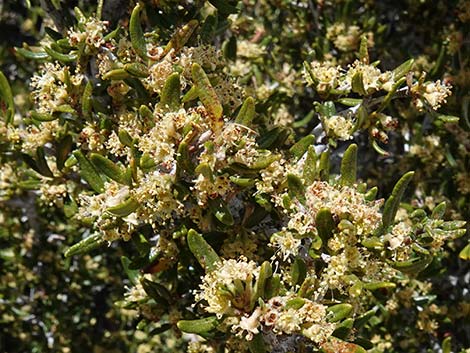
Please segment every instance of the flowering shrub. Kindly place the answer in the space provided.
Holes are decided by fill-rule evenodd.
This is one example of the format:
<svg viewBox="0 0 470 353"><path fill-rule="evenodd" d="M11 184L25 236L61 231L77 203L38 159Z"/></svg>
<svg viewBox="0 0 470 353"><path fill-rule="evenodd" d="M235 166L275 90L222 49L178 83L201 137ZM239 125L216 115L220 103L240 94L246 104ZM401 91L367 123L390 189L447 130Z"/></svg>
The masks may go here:
<svg viewBox="0 0 470 353"><path fill-rule="evenodd" d="M428 334L443 352L451 352L451 335L444 337L438 330L450 308L435 304L431 278L438 278L444 262L458 248L461 260L469 260L470 246L463 247L459 239L466 234L466 169L454 159L467 161L467 143L461 147L443 146L444 139L468 140L468 101L463 84L442 76L442 56L433 67L423 58L403 58L387 71L371 59L381 49L384 30L370 16L382 6L359 2L363 11L353 24L345 20L353 9L345 2L341 17L330 2L280 3L283 14L276 12L277 1L242 2L218 1L165 1L160 4L137 2L122 19L101 20L107 4L99 1L98 8L68 9L58 1L42 4L68 16L47 23L46 34L38 44L14 49L18 59L37 64L29 81L30 103L21 94L20 82L11 86L6 74L0 74L1 192L2 241L11 245L1 256L14 263L18 239L30 242L21 252L31 253L33 237L47 228L49 244L67 238L75 243L64 251L65 257L43 262L89 263L86 268L113 267L116 288L125 289L114 309L140 320L136 329L144 334L138 351L239 352L366 352L425 351ZM463 101L463 123L453 109L455 95ZM311 42L306 19L312 17L319 36ZM460 23L467 23L464 0L457 5ZM2 317L2 324L12 325L13 315L26 316L15 311ZM57 345L49 340L45 346L64 349L69 344L65 338ZM468 298L459 301L464 319L469 307ZM463 340L453 343L460 353L470 346ZM459 318L456 312L448 314L448 320ZM446 43L440 53L452 49ZM101 254L91 262L89 254ZM450 178L448 168L458 173ZM452 108L441 112L448 102Z"/></svg>

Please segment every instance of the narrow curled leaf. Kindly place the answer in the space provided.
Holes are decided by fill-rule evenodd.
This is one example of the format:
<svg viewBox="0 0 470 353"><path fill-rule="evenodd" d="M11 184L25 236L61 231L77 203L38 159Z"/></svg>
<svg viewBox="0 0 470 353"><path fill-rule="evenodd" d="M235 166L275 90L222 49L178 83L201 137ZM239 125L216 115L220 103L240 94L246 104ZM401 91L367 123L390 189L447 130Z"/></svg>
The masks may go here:
<svg viewBox="0 0 470 353"><path fill-rule="evenodd" d="M410 171L402 176L395 186L390 196L385 203L382 219L383 228L386 229L391 225L394 220L404 193L414 174L414 172Z"/></svg>
<svg viewBox="0 0 470 353"><path fill-rule="evenodd" d="M39 171L44 176L52 178L54 176L47 162L45 157L44 148L42 147L38 147L36 151L36 164Z"/></svg>
<svg viewBox="0 0 470 353"><path fill-rule="evenodd" d="M368 40L366 36L365 35L361 37L360 48L359 54L360 60L361 62L365 64L369 64L369 59L368 44Z"/></svg>
<svg viewBox="0 0 470 353"><path fill-rule="evenodd" d="M371 201L375 200L378 191L378 187L374 187L372 188L364 194L364 199L367 201Z"/></svg>
<svg viewBox="0 0 470 353"><path fill-rule="evenodd" d="M76 151L72 153L78 161L80 168L80 172L81 176L90 186L93 190L99 193L104 190L104 183L95 167L81 151Z"/></svg>
<svg viewBox="0 0 470 353"><path fill-rule="evenodd" d="M44 60L48 58L49 58L49 55L45 52L41 51L35 52L37 51L33 51L23 48L15 48L15 53L27 59L34 60Z"/></svg>
<svg viewBox="0 0 470 353"><path fill-rule="evenodd" d="M209 207L211 211L214 215L221 223L225 225L230 226L234 224L234 220L232 215L228 207L225 205L223 200L219 198L215 199L210 199L209 202Z"/></svg>
<svg viewBox="0 0 470 353"><path fill-rule="evenodd" d="M298 159L302 157L308 149L315 141L315 136L312 135L308 135L302 138L289 149L291 150L289 150L292 155Z"/></svg>
<svg viewBox="0 0 470 353"><path fill-rule="evenodd" d="M181 320L177 323L177 327L182 331L187 333L200 334L205 334L216 329L219 323L216 316L211 316L206 318L191 320Z"/></svg>
<svg viewBox="0 0 470 353"><path fill-rule="evenodd" d="M106 157L96 153L91 153L90 158L91 162L104 174L110 178L122 184L126 184L126 180L124 177L124 171L118 166L113 162Z"/></svg>
<svg viewBox="0 0 470 353"><path fill-rule="evenodd" d="M431 215L431 218L436 219L440 219L444 216L446 209L446 202L444 201L442 202L436 206L434 208Z"/></svg>
<svg viewBox="0 0 470 353"><path fill-rule="evenodd" d="M297 176L293 174L288 174L287 177L287 182L290 196L293 197L297 198L301 203L304 203L306 199L305 196L305 188L301 179Z"/></svg>
<svg viewBox="0 0 470 353"><path fill-rule="evenodd" d="M392 71L393 77L395 81L405 76L412 68L414 63L414 59L410 59L400 65Z"/></svg>
<svg viewBox="0 0 470 353"><path fill-rule="evenodd" d="M201 101L209 113L215 119L213 122L215 126L223 124L222 118L223 108L218 98L216 93L209 80L206 74L200 65L195 62L192 66L192 77L197 88L199 97Z"/></svg>
<svg viewBox="0 0 470 353"><path fill-rule="evenodd" d="M146 43L140 19L140 13L142 9L140 3L138 3L133 10L130 19L129 26L129 30L131 41L132 46L136 53L143 59L147 59L147 52Z"/></svg>
<svg viewBox="0 0 470 353"><path fill-rule="evenodd" d="M121 68L117 68L119 69L114 69L107 72L102 76L103 80L109 80L107 79L116 80L121 80L129 77L129 74L125 69Z"/></svg>
<svg viewBox="0 0 470 353"><path fill-rule="evenodd" d="M397 261L392 263L391 266L397 270L410 275L414 275L422 271L428 267L431 263L434 257L431 256L423 256L414 258L404 261Z"/></svg>
<svg viewBox="0 0 470 353"><path fill-rule="evenodd" d="M259 298L263 298L265 293L265 288L267 281L273 274L272 267L269 261L265 261L261 266L259 276L255 284L254 291L251 300L251 306L253 307L258 299Z"/></svg>
<svg viewBox="0 0 470 353"><path fill-rule="evenodd" d="M192 229L188 231L187 239L188 245L190 250L196 258L202 267L208 272L215 270L217 268L217 264L220 263L220 259L216 252L213 249L199 233Z"/></svg>
<svg viewBox="0 0 470 353"><path fill-rule="evenodd" d="M60 62L67 63L71 62L75 62L78 58L76 54L65 54L58 52L53 49L49 47L44 47L45 52L52 58Z"/></svg>
<svg viewBox="0 0 470 353"><path fill-rule="evenodd" d="M11 88L5 75L0 70L0 99L4 101L6 105L6 122L7 124L13 121L14 113L15 113L14 102L12 93Z"/></svg>
<svg viewBox="0 0 470 353"><path fill-rule="evenodd" d="M312 184L317 176L317 165L316 167L318 157L315 151L315 150L314 146L309 146L307 150L307 155L304 163L303 174L303 179L304 179L307 186Z"/></svg>
<svg viewBox="0 0 470 353"><path fill-rule="evenodd" d="M294 261L291 267L291 276L292 284L295 285L301 285L304 280L305 280L307 273L307 267L304 261L298 256L297 256Z"/></svg>
<svg viewBox="0 0 470 353"><path fill-rule="evenodd" d="M329 322L337 322L344 319L344 318L349 317L352 312L353 308L354 307L350 304L346 303L340 303L342 304L338 304L328 307L327 310L327 317Z"/></svg>
<svg viewBox="0 0 470 353"><path fill-rule="evenodd" d="M88 253L92 250L102 246L106 242L103 238L101 234L94 234L82 240L78 243L72 246L65 251L64 256L67 258L75 255Z"/></svg>
<svg viewBox="0 0 470 353"><path fill-rule="evenodd" d="M318 234L322 240L323 244L327 244L328 239L331 237L336 226L332 216L331 211L327 208L321 208L317 213L315 221Z"/></svg>
<svg viewBox="0 0 470 353"><path fill-rule="evenodd" d="M117 217L125 217L129 215L135 211L139 206L139 202L133 198L131 197L119 205L107 208L106 211Z"/></svg>
<svg viewBox="0 0 470 353"><path fill-rule="evenodd" d="M197 27L198 27L199 23L195 18L183 26L176 31L165 48L164 53L168 53L173 48L175 52L179 52L184 46L190 38Z"/></svg>
<svg viewBox="0 0 470 353"><path fill-rule="evenodd" d="M340 184L350 186L355 183L357 176L357 149L358 149L356 144L351 144L346 150L344 154L343 158L341 162L341 173Z"/></svg>
<svg viewBox="0 0 470 353"><path fill-rule="evenodd" d="M73 138L69 135L65 135L67 136L62 137L57 144L56 149L56 163L58 170L62 170L69 155L71 151L73 143Z"/></svg>
<svg viewBox="0 0 470 353"><path fill-rule="evenodd" d="M141 78L145 78L149 76L149 72L147 66L143 64L136 62L132 62L134 63L128 63L124 65L124 70L133 76Z"/></svg>
<svg viewBox="0 0 470 353"><path fill-rule="evenodd" d="M331 151L327 150L320 155L319 173L322 181L329 181L330 167L330 152Z"/></svg>
<svg viewBox="0 0 470 353"><path fill-rule="evenodd" d="M161 96L160 101L158 105L159 109L163 111L177 111L180 107L180 98L181 90L180 77L178 73L172 73L167 79L164 85Z"/></svg>
<svg viewBox="0 0 470 353"><path fill-rule="evenodd" d="M31 118L37 121L44 122L52 121L58 119L58 116L56 115L45 113L40 113L35 111L31 111Z"/></svg>
<svg viewBox="0 0 470 353"><path fill-rule="evenodd" d="M91 81L88 81L84 89L82 96L82 113L85 118L89 118L91 117L92 109L92 99L91 101L93 88Z"/></svg>
<svg viewBox="0 0 470 353"><path fill-rule="evenodd" d="M250 126L254 118L255 114L255 101L253 97L248 97L244 102L235 120L236 123L241 124L246 126Z"/></svg>
<svg viewBox="0 0 470 353"><path fill-rule="evenodd" d="M361 95L367 95L367 91L365 89L363 81L363 74L360 72L358 72L353 75L351 83L352 91Z"/></svg>
<svg viewBox="0 0 470 353"><path fill-rule="evenodd" d="M460 251L459 256L459 258L463 260L470 260L470 244L468 244Z"/></svg>

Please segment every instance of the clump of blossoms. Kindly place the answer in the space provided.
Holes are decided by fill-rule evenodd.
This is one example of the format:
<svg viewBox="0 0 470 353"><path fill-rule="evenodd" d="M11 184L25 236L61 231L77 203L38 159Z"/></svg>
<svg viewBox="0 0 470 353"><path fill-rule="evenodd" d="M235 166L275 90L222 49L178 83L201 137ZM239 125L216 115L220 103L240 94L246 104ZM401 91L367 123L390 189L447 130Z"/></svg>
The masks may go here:
<svg viewBox="0 0 470 353"><path fill-rule="evenodd" d="M414 173L410 172L400 178L388 198L376 200L377 189L357 180L358 145L350 143L342 157L339 173L330 173L330 152L337 141L348 141L359 129L368 129L371 136L385 143L387 131L395 128L394 118L382 112L397 98L411 94L419 109L426 103L436 110L451 91L438 83L412 82L410 61L393 71L383 72L369 62L366 39L360 43L358 30L354 25L335 34L337 46L350 50L360 44L361 58L346 69L315 63L305 65L305 77L325 102L315 105L322 124L319 136L327 134L331 146L315 146L318 137L310 134L298 139L288 127L293 119L284 104L274 115L275 126L259 112L264 108L240 88L227 72L228 61L216 47L198 42L214 21L210 15L189 21L167 33L144 33L143 6L137 5L132 12L128 29L107 32L107 23L83 16L77 8L78 23L61 42L61 52L47 47L43 72L32 79L33 99L37 109L17 124L9 122L19 137L12 141L23 162L31 168L23 180L50 207L58 207L71 222L79 222L85 230L82 240L65 252L69 258L111 243L125 244L122 263L132 285L121 304L125 309L134 309L149 322L160 324L159 329L178 337L184 332L189 351L200 349L231 352L282 352L310 350L364 352L367 345L356 339L356 331L369 322L376 293L391 293L404 276L415 276L427 270L446 242L463 235L464 221L443 222L445 203L435 206L432 213L410 206L400 210L401 202ZM258 45L243 42L250 60L260 52ZM337 113L334 101L351 107ZM9 169L5 168L2 183L8 183ZM286 66L286 81L291 80ZM397 219L399 210L406 215Z"/></svg>

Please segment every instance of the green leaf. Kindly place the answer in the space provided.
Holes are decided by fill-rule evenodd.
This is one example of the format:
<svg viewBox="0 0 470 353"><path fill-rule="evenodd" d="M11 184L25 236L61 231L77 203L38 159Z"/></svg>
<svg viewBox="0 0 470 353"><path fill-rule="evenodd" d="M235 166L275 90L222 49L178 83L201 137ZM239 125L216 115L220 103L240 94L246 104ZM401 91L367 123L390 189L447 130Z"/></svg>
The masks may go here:
<svg viewBox="0 0 470 353"><path fill-rule="evenodd" d="M428 267L431 263L434 257L430 256L424 256L422 257L417 257L406 261L402 261L392 262L391 265L394 268L399 271L410 275L414 275L422 271Z"/></svg>
<svg viewBox="0 0 470 353"><path fill-rule="evenodd" d="M380 289L389 288L395 288L396 286L396 284L392 282L387 282L383 281L381 282L377 282L363 283L363 288L368 290L372 291Z"/></svg>
<svg viewBox="0 0 470 353"><path fill-rule="evenodd" d="M0 98L5 102L6 106L6 123L8 124L12 122L14 117L15 112L14 101L10 85L9 84L7 79L4 74L0 70Z"/></svg>
<svg viewBox="0 0 470 353"><path fill-rule="evenodd" d="M236 123L241 124L246 126L250 126L255 116L256 111L255 110L255 102L254 98L250 97L248 97L244 102L235 120Z"/></svg>
<svg viewBox="0 0 470 353"><path fill-rule="evenodd" d="M140 78L145 78L149 76L149 72L147 66L143 64L136 62L132 62L134 63L129 63L125 64L123 68L127 72L131 75Z"/></svg>
<svg viewBox="0 0 470 353"><path fill-rule="evenodd" d="M316 166L318 157L315 151L315 150L314 146L309 146L307 150L307 154L304 165L303 170L303 178L305 181L305 185L311 185L315 180L317 176L317 170Z"/></svg>
<svg viewBox="0 0 470 353"><path fill-rule="evenodd" d="M226 0L209 0L209 4L210 2L218 11L221 15L226 16L228 15L237 13L238 11L236 7L232 5Z"/></svg>
<svg viewBox="0 0 470 353"><path fill-rule="evenodd" d="M94 234L82 240L78 243L72 246L66 250L64 255L66 258L80 254L84 254L89 252L105 244L107 242L103 238L101 234Z"/></svg>
<svg viewBox="0 0 470 353"><path fill-rule="evenodd" d="M65 54L58 52L53 49L49 47L44 47L45 52L52 58L60 62L65 63L69 63L77 61L78 57L76 54Z"/></svg>
<svg viewBox="0 0 470 353"><path fill-rule="evenodd" d="M352 91L355 93L357 93L364 96L367 95L367 91L365 89L363 81L363 76L362 72L356 72L352 78L352 82L351 83L352 87Z"/></svg>
<svg viewBox="0 0 470 353"><path fill-rule="evenodd" d="M364 194L364 199L367 201L371 201L375 200L378 191L378 187L374 187L372 188Z"/></svg>
<svg viewBox="0 0 470 353"><path fill-rule="evenodd" d="M42 51L37 51L39 52L29 50L24 48L15 48L15 53L27 59L34 60L44 60L48 58L49 58L49 56L46 52Z"/></svg>
<svg viewBox="0 0 470 353"><path fill-rule="evenodd" d="M395 81L399 80L401 78L411 71L412 68L414 63L414 59L410 59L408 60L396 68L392 71L393 77Z"/></svg>
<svg viewBox="0 0 470 353"><path fill-rule="evenodd" d="M210 199L208 203L209 203L209 207L211 211L217 219L218 220L223 224L228 226L232 226L234 224L234 220L232 214L231 214L229 209L225 204L224 200L220 198L215 198L217 199Z"/></svg>
<svg viewBox="0 0 470 353"><path fill-rule="evenodd" d="M107 72L102 76L103 80L109 80L107 79L116 80L121 80L125 79L129 77L129 73L125 70L121 68L117 68L119 69L114 69Z"/></svg>
<svg viewBox="0 0 470 353"><path fill-rule="evenodd" d="M153 299L157 302L165 305L169 305L173 300L171 294L166 287L158 283L149 280L141 276L140 282L146 293Z"/></svg>
<svg viewBox="0 0 470 353"><path fill-rule="evenodd" d="M359 54L360 61L368 66L369 62L368 41L367 37L364 34L361 38Z"/></svg>
<svg viewBox="0 0 470 353"><path fill-rule="evenodd" d="M121 217L125 217L129 215L134 212L136 211L139 206L140 205L138 201L131 197L127 199L127 200L120 204L112 207L107 208L106 211L110 213L114 216Z"/></svg>
<svg viewBox="0 0 470 353"><path fill-rule="evenodd" d="M201 101L212 118L212 125L215 131L219 131L223 123L222 115L223 113L223 108L218 98L216 93L209 80L206 74L200 65L195 62L192 66L192 76L195 84L197 88L198 94Z"/></svg>
<svg viewBox="0 0 470 353"><path fill-rule="evenodd" d="M129 268L130 263L131 265L131 260L125 256L121 256L121 263L123 267L126 274L133 285L137 285L138 283L138 279L140 276L140 271L138 270L133 270Z"/></svg>
<svg viewBox="0 0 470 353"><path fill-rule="evenodd" d="M166 46L164 50L164 55L172 49L176 52L179 52L184 46L191 37L196 28L198 27L199 23L195 18L177 30L170 40Z"/></svg>
<svg viewBox="0 0 470 353"><path fill-rule="evenodd" d="M329 181L330 167L330 151L328 150L321 153L320 158L319 171L320 177L322 181Z"/></svg>
<svg viewBox="0 0 470 353"><path fill-rule="evenodd" d="M97 169L110 178L121 184L127 184L127 180L125 177L125 171L110 160L106 157L96 153L91 153L90 158L91 162L97 167Z"/></svg>
<svg viewBox="0 0 470 353"><path fill-rule="evenodd" d="M414 175L414 172L410 171L402 176L395 186L390 196L385 203L382 219L382 225L385 231L391 224L394 220L404 193L407 187Z"/></svg>
<svg viewBox="0 0 470 353"><path fill-rule="evenodd" d="M295 285L301 285L304 280L305 280L307 273L307 267L304 261L298 256L297 256L294 261L291 267L291 273L292 284Z"/></svg>
<svg viewBox="0 0 470 353"><path fill-rule="evenodd" d="M459 258L463 260L470 260L470 243L469 243L461 250L459 254Z"/></svg>
<svg viewBox="0 0 470 353"><path fill-rule="evenodd" d="M81 177L87 182L94 191L100 193L104 191L104 183L95 167L81 151L74 151L73 154L78 161L79 162L80 170Z"/></svg>
<svg viewBox="0 0 470 353"><path fill-rule="evenodd" d="M36 164L38 169L41 174L47 177L53 178L54 176L50 168L49 167L45 157L44 148L42 147L38 147L36 151Z"/></svg>
<svg viewBox="0 0 470 353"><path fill-rule="evenodd" d="M273 274L272 267L269 261L264 261L262 265L261 264L260 272L258 278L255 283L254 289L251 300L251 308L253 308L259 298L263 298L265 294L265 289L267 281Z"/></svg>
<svg viewBox="0 0 470 353"><path fill-rule="evenodd" d="M357 149L358 149L356 144L351 144L346 150L344 154L343 158L341 162L341 172L340 183L341 185L352 186L356 182L357 174Z"/></svg>
<svg viewBox="0 0 470 353"><path fill-rule="evenodd" d="M88 119L91 117L92 109L92 103L91 96L92 98L93 87L91 81L88 81L83 92L82 97L82 113L84 117Z"/></svg>
<svg viewBox="0 0 470 353"><path fill-rule="evenodd" d="M353 307L351 304L345 303L340 303L342 304L338 304L328 307L327 310L327 317L328 321L332 323L340 321L350 316L353 311Z"/></svg>
<svg viewBox="0 0 470 353"><path fill-rule="evenodd" d="M129 26L129 30L131 41L132 46L135 51L142 59L147 60L147 52L146 43L143 31L141 24L140 15L142 8L139 2L133 10L130 19Z"/></svg>
<svg viewBox="0 0 470 353"><path fill-rule="evenodd" d="M172 73L167 79L163 88L160 101L157 107L162 111L167 112L171 112L178 111L181 105L180 98L181 90L180 77L178 73Z"/></svg>
<svg viewBox="0 0 470 353"><path fill-rule="evenodd" d="M206 318L191 320L181 320L177 323L177 327L182 331L187 333L200 334L205 334L216 329L219 324L219 322L216 316L211 316Z"/></svg>
<svg viewBox="0 0 470 353"><path fill-rule="evenodd" d="M248 347L251 353L266 353L267 351L264 341L263 335L264 334L260 333L256 335L255 335L251 341L248 341Z"/></svg>
<svg viewBox="0 0 470 353"><path fill-rule="evenodd" d="M297 198L298 202L305 203L306 199L305 194L305 188L301 179L297 176L293 174L288 174L287 177L287 182L290 196L293 197Z"/></svg>
<svg viewBox="0 0 470 353"><path fill-rule="evenodd" d="M436 219L442 219L445 213L446 209L446 202L444 201L442 202L436 206L434 208L431 215L431 218Z"/></svg>
<svg viewBox="0 0 470 353"><path fill-rule="evenodd" d="M203 237L191 228L188 232L187 239L188 245L190 250L196 258L202 267L208 272L212 271L216 269L218 264L221 260L217 254L213 249L206 241Z"/></svg>
<svg viewBox="0 0 470 353"><path fill-rule="evenodd" d="M327 208L321 208L317 213L315 221L318 234L322 240L323 244L327 244L329 238L331 237L336 226L332 216L331 211Z"/></svg>
<svg viewBox="0 0 470 353"><path fill-rule="evenodd" d="M315 136L311 135L308 135L302 138L289 149L289 151L292 155L298 159L300 159L305 153L308 149L315 141Z"/></svg>
<svg viewBox="0 0 470 353"><path fill-rule="evenodd" d="M56 163L58 170L62 170L69 155L72 149L73 144L73 140L71 136L69 135L65 135L65 136L61 138L57 144L56 149Z"/></svg>

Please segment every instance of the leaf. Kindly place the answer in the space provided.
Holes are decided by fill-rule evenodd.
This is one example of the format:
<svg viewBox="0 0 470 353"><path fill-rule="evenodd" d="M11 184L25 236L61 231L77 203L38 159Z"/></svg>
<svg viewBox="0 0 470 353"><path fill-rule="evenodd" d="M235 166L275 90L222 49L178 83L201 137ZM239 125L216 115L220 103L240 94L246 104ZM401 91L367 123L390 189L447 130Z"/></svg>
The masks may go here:
<svg viewBox="0 0 470 353"><path fill-rule="evenodd" d="M121 80L125 79L129 77L129 73L125 70L122 68L117 68L119 69L114 69L109 71L104 74L103 73L102 79L105 80L111 79L112 80Z"/></svg>
<svg viewBox="0 0 470 353"><path fill-rule="evenodd" d="M226 0L209 0L209 4L210 3L217 9L220 14L226 16L228 15L237 13L238 11L236 7L232 5Z"/></svg>
<svg viewBox="0 0 470 353"><path fill-rule="evenodd" d="M139 206L140 205L138 201L131 197L127 199L127 200L120 204L112 207L107 208L106 211L110 213L114 216L121 217L125 217L129 215L134 212Z"/></svg>
<svg viewBox="0 0 470 353"><path fill-rule="evenodd" d="M327 244L329 238L331 237L336 226L332 216L331 211L327 208L321 208L317 213L315 221L318 234L322 240L323 244Z"/></svg>
<svg viewBox="0 0 470 353"><path fill-rule="evenodd" d="M364 199L367 201L371 201L375 200L376 196L378 192L378 187L374 187L372 188L364 194Z"/></svg>
<svg viewBox="0 0 470 353"><path fill-rule="evenodd" d="M253 97L248 97L244 102L235 120L236 123L247 126L250 126L254 118L256 112L255 109L255 101Z"/></svg>
<svg viewBox="0 0 470 353"><path fill-rule="evenodd" d="M56 149L56 163L58 170L62 170L69 155L72 149L73 141L72 137L69 135L65 135L65 136L61 138L57 144Z"/></svg>
<svg viewBox="0 0 470 353"><path fill-rule="evenodd" d="M175 52L179 52L184 46L190 38L197 27L198 27L199 23L195 18L177 30L168 43L165 48L163 55L165 55L173 48Z"/></svg>
<svg viewBox="0 0 470 353"><path fill-rule="evenodd" d="M363 288L368 290L372 291L380 289L389 288L395 288L396 286L396 284L392 282L387 282L383 281L381 282L377 282L363 283Z"/></svg>
<svg viewBox="0 0 470 353"><path fill-rule="evenodd" d="M396 184L393 189L392 193L385 203L382 219L382 224L383 230L387 229L391 225L394 220L404 193L407 187L414 175L414 172L410 171L402 176Z"/></svg>
<svg viewBox="0 0 470 353"><path fill-rule="evenodd" d="M234 220L232 215L230 212L229 208L225 205L224 200L220 198L215 198L217 199L209 199L209 207L211 211L217 219L218 220L223 224L228 226L232 226L234 224Z"/></svg>
<svg viewBox="0 0 470 353"><path fill-rule="evenodd" d="M131 41L132 46L135 51L142 59L147 60L147 52L146 43L143 31L141 24L140 15L142 8L140 4L141 3L137 3L132 12L130 19L129 26L129 30Z"/></svg>
<svg viewBox="0 0 470 353"><path fill-rule="evenodd" d="M81 176L90 186L96 192L100 193L104 191L104 183L95 167L82 152L78 150L73 152L73 154L78 161L80 168L80 172Z"/></svg>
<svg viewBox="0 0 470 353"><path fill-rule="evenodd" d="M395 81L396 81L403 77L409 72L410 72L412 68L414 63L414 59L410 59L400 65L392 71L393 77Z"/></svg>
<svg viewBox="0 0 470 353"><path fill-rule="evenodd" d="M145 78L149 76L149 72L147 66L143 64L136 62L132 62L134 63L128 63L123 66L124 70L133 76L140 78Z"/></svg>
<svg viewBox="0 0 470 353"><path fill-rule="evenodd" d="M434 257L430 256L424 256L422 257L417 257L406 261L402 261L392 262L391 265L394 268L399 271L410 275L414 275L422 271L428 267L431 263Z"/></svg>
<svg viewBox="0 0 470 353"><path fill-rule="evenodd" d="M342 159L341 164L341 172L340 183L341 185L352 186L356 182L357 174L357 149L358 149L356 144L351 144L346 150Z"/></svg>
<svg viewBox="0 0 470 353"><path fill-rule="evenodd" d="M308 135L302 138L289 149L289 151L292 155L298 159L299 159L306 153L308 149L315 141L315 136L312 135Z"/></svg>
<svg viewBox="0 0 470 353"><path fill-rule="evenodd" d="M470 260L470 243L469 243L461 250L459 254L459 258L463 260Z"/></svg>
<svg viewBox="0 0 470 353"><path fill-rule="evenodd" d="M128 257L124 256L121 256L121 263L123 267L126 274L133 285L137 285L138 283L138 279L140 275L140 271L138 270L133 270L129 268L131 261Z"/></svg>
<svg viewBox="0 0 470 353"><path fill-rule="evenodd" d="M36 151L36 164L39 172L43 175L47 177L53 178L54 176L50 168L49 167L45 157L44 148L42 147L38 147Z"/></svg>
<svg viewBox="0 0 470 353"><path fill-rule="evenodd" d="M65 63L69 63L77 61L78 57L76 54L65 54L58 52L53 49L49 47L44 47L45 52L52 58L60 62Z"/></svg>
<svg viewBox="0 0 470 353"><path fill-rule="evenodd" d="M330 167L330 151L326 149L320 156L319 172L321 180L324 181L329 181Z"/></svg>
<svg viewBox="0 0 470 353"><path fill-rule="evenodd" d="M190 250L196 258L202 267L208 272L212 271L216 269L218 264L221 260L217 254L213 249L206 241L203 237L191 228L188 232L187 239L188 245Z"/></svg>
<svg viewBox="0 0 470 353"><path fill-rule="evenodd" d="M216 316L212 316L193 320L181 320L177 323L177 327L182 331L188 333L199 334L203 334L208 333L216 329L219 324L218 320Z"/></svg>
<svg viewBox="0 0 470 353"><path fill-rule="evenodd" d="M46 52L42 51L37 51L39 52L29 50L24 48L15 48L15 53L27 59L34 60L44 60L48 58L49 58L49 56Z"/></svg>
<svg viewBox="0 0 470 353"><path fill-rule="evenodd" d="M127 184L127 180L125 177L125 171L110 160L106 157L96 153L91 153L90 158L91 162L97 167L97 169L110 178L121 184Z"/></svg>
<svg viewBox="0 0 470 353"><path fill-rule="evenodd" d="M307 150L307 154L304 165L303 170L303 179L304 179L307 186L312 184L315 180L317 176L317 171L316 166L318 157L315 151L315 150L314 146L309 146Z"/></svg>
<svg viewBox="0 0 470 353"><path fill-rule="evenodd" d="M355 93L357 93L364 96L368 94L367 93L364 86L363 80L363 76L362 72L356 72L352 78L352 82L351 83L352 87L352 91Z"/></svg>
<svg viewBox="0 0 470 353"><path fill-rule="evenodd" d="M195 84L197 88L198 94L201 101L212 118L212 123L214 131L219 131L223 123L222 115L223 113L223 108L218 98L216 93L209 80L206 74L200 65L195 62L192 66L192 76Z"/></svg>
<svg viewBox="0 0 470 353"><path fill-rule="evenodd" d="M350 316L353 310L353 306L351 304L345 303L341 303L328 307L327 310L327 317L328 321L332 323L340 321Z"/></svg>
<svg viewBox="0 0 470 353"><path fill-rule="evenodd" d="M84 117L88 119L91 117L92 109L92 103L91 96L92 98L93 87L91 81L88 81L83 92L82 97L82 113Z"/></svg>
<svg viewBox="0 0 470 353"><path fill-rule="evenodd" d="M304 261L298 256L297 256L294 261L291 267L291 276L292 284L295 285L301 285L304 280L305 280L307 273L307 267Z"/></svg>
<svg viewBox="0 0 470 353"><path fill-rule="evenodd" d="M297 198L298 202L305 203L306 199L305 194L305 188L301 179L297 176L293 174L288 174L287 177L287 182L290 196L293 197Z"/></svg>
<svg viewBox="0 0 470 353"><path fill-rule="evenodd" d="M158 303L165 305L169 305L173 300L171 294L166 287L158 283L149 280L141 276L140 282L146 293L153 299Z"/></svg>
<svg viewBox="0 0 470 353"><path fill-rule="evenodd" d="M403 85L406 81L406 78L402 77L402 78L396 81L393 85L391 89L387 94L376 112L380 112L384 110L389 104L395 96L395 94L399 87Z"/></svg>
<svg viewBox="0 0 470 353"><path fill-rule="evenodd" d="M14 117L15 112L14 101L10 85L9 84L7 79L4 74L0 70L0 98L5 102L6 106L6 123L8 124L12 122ZM0 108L1 110L1 105Z"/></svg>
<svg viewBox="0 0 470 353"><path fill-rule="evenodd" d="M442 219L445 213L446 209L446 202L444 201L442 202L436 206L434 208L432 212L431 217L433 219Z"/></svg>
<svg viewBox="0 0 470 353"><path fill-rule="evenodd" d="M100 247L106 243L101 234L94 234L82 240L78 243L72 246L65 251L64 255L66 258L80 254L87 253L99 247Z"/></svg>
<svg viewBox="0 0 470 353"><path fill-rule="evenodd" d="M264 334L260 333L256 335L255 335L251 341L248 341L248 347L251 353L266 353L267 351L264 341L263 335Z"/></svg>
<svg viewBox="0 0 470 353"><path fill-rule="evenodd" d="M359 54L360 61L368 66L369 62L368 41L367 37L364 34L361 38Z"/></svg>
<svg viewBox="0 0 470 353"><path fill-rule="evenodd" d="M180 77L178 73L172 73L167 79L163 88L160 100L158 107L161 111L167 112L171 112L178 111L181 105L180 98L181 90Z"/></svg>
<svg viewBox="0 0 470 353"><path fill-rule="evenodd" d="M272 267L269 261L264 261L262 265L261 266L258 278L255 283L254 289L251 300L251 308L252 310L254 306L259 298L263 298L265 294L265 288L267 281L273 274Z"/></svg>

